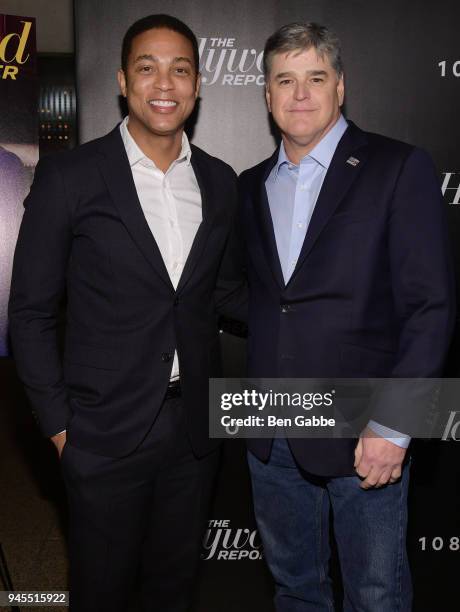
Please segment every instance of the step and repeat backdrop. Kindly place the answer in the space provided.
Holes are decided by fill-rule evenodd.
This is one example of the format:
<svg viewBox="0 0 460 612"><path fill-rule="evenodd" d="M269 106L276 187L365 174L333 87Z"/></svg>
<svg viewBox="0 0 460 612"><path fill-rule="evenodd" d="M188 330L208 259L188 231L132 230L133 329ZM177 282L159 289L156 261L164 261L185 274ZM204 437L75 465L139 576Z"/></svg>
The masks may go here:
<svg viewBox="0 0 460 612"><path fill-rule="evenodd" d="M265 106L262 55L265 39L279 26L294 21L316 21L332 27L342 40L346 82L345 115L362 128L413 143L429 151L436 162L450 227L458 278L460 274L460 156L458 143L460 134L460 51L456 24L460 23L460 5L457 0L426 1L422 0L235 0L193 0L97 0L78 0L75 4L78 108L80 141L85 142L106 133L121 120L123 107L116 80L122 36L133 21L151 13L168 13L185 21L198 36L203 84L194 123L189 130L194 143L229 163L239 172L269 156L277 144ZM453 611L458 609L458 569L460 565L460 461L460 409L443 441L414 442L410 508L409 550L415 589L415 612ZM214 506L203 547L201 581L195 609L199 612L272 612L273 585L264 563L263 549L254 522L244 445L238 441L226 442ZM18 203L27 187L36 158L36 124L31 129L15 115L36 116L35 69L34 22L7 22L0 14L0 164L0 172L16 173L10 182L15 197L0 193L1 249L0 354L7 355L5 310L11 261L21 211ZM227 376L244 373L245 351L244 330L226 321L222 341ZM4 64L15 66L29 79L28 107L20 105L20 82ZM457 377L460 372L458 331L448 361L447 375ZM9 26L15 34L10 40L17 56L14 63L5 39ZM336 561L332 568L340 597L340 576ZM7 131L10 124L16 126L16 132ZM14 212L6 209L14 200Z"/></svg>
<svg viewBox="0 0 460 612"><path fill-rule="evenodd" d="M460 6L457 0L426 1L418 0L348 0L239 0L233 1L137 0L134 4L123 0L78 0L76 17L80 139L84 142L107 132L122 118L116 78L122 36L132 21L151 13L167 12L185 21L198 35L203 82L196 121L190 134L197 145L228 162L239 172L269 156L276 144L264 102L262 52L266 38L281 25L294 21L317 21L333 28L342 40L346 90L344 114L362 128L415 144L428 150L435 160L448 214L458 274L460 269L460 156L459 152L460 54L456 24L460 22ZM460 446L448 434L446 441L415 443L410 500L410 557L415 587L415 611L423 612L458 610L458 570L460 566L459 525L459 468ZM255 612L270 612L273 586L264 564L262 547L254 524L243 444L236 441L225 445L225 459L203 553L203 576L196 609L200 612L240 610ZM228 376L244 371L244 340L224 333L222 337ZM449 375L456 377L460 372L458 343L454 340L449 363Z"/></svg>
<svg viewBox="0 0 460 612"><path fill-rule="evenodd" d="M116 78L122 36L130 23L147 14L165 12L184 20L198 35L203 82L197 116L191 132L194 143L231 164L239 172L269 156L276 145L264 102L262 52L266 38L281 25L294 21L317 21L333 28L342 40L346 84L345 113L357 126L421 146L429 151L435 160L448 214L458 274L460 269L460 156L459 152L460 54L456 24L460 21L460 6L456 0L442 0L438 2L385 0L300 0L172 1L138 0L131 4L122 0L78 0L76 14L77 74L79 98L79 123L82 142L107 133L122 117ZM445 441L415 443L410 500L410 556L415 588L416 612L453 611L459 606L457 585L460 560L459 495L460 447L449 435ZM225 445L224 463L203 552L203 574L196 610L202 612L241 610L256 612L270 612L273 587L263 560L263 550L254 524L244 448L239 440ZM226 333L222 335L227 375L236 375L244 371L244 340ZM459 376L459 345L454 341L449 362L449 375Z"/></svg>

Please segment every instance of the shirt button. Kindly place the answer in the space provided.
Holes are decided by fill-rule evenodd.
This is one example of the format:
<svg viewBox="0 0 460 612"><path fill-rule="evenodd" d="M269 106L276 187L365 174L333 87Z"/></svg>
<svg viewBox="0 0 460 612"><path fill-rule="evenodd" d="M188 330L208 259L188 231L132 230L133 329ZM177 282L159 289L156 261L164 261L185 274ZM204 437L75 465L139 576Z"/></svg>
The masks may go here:
<svg viewBox="0 0 460 612"><path fill-rule="evenodd" d="M297 226L299 229L303 227L303 223L298 223Z"/></svg>
<svg viewBox="0 0 460 612"><path fill-rule="evenodd" d="M161 360L165 363L169 362L170 361L172 357L170 353L164 352L161 356Z"/></svg>

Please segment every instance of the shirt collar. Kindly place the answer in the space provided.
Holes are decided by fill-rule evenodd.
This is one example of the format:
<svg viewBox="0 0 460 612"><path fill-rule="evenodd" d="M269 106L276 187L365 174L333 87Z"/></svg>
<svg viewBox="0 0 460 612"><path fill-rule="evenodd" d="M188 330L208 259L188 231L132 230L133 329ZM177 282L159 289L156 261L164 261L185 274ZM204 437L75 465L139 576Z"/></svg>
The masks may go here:
<svg viewBox="0 0 460 612"><path fill-rule="evenodd" d="M132 167L141 162L152 164L156 167L153 161L145 155L129 132L128 125L129 118L127 115L120 125L120 131L127 155L130 166ZM182 161L184 158L188 166L191 162L191 149L189 141L184 131L182 135L182 139L181 150L176 162Z"/></svg>
<svg viewBox="0 0 460 612"><path fill-rule="evenodd" d="M349 125L341 113L339 118L332 128L328 132L312 150L309 154L302 158L301 163L311 159L325 168L328 169L338 144L348 126ZM281 142L274 178L276 180L281 166L284 164L293 165L286 155L283 141Z"/></svg>

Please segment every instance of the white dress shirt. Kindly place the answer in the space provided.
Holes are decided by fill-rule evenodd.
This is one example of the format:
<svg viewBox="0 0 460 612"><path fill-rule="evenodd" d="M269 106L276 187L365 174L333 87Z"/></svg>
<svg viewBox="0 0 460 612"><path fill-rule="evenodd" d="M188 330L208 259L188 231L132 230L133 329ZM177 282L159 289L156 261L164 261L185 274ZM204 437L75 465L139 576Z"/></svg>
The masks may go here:
<svg viewBox="0 0 460 612"><path fill-rule="evenodd" d="M156 167L155 163L143 153L129 132L128 127L128 116L120 125L121 135L127 154L140 204L151 232L158 246L173 286L177 287L198 228L202 221L202 203L200 189L191 162L191 150L187 135L183 132L181 152L165 173ZM171 379L176 379L179 375L178 355L175 351L171 375Z"/></svg>

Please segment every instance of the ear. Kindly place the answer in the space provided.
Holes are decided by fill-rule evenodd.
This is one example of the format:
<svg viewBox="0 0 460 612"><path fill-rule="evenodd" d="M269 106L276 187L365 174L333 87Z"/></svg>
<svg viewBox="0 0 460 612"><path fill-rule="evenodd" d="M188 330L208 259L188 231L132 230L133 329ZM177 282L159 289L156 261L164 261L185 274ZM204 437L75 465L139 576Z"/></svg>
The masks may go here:
<svg viewBox="0 0 460 612"><path fill-rule="evenodd" d="M126 90L126 79L124 71L120 68L117 73L117 77L120 90L122 96L126 98L127 95Z"/></svg>
<svg viewBox="0 0 460 612"><path fill-rule="evenodd" d="M265 97L268 110L271 114L271 102L269 86L267 83L265 86Z"/></svg>
<svg viewBox="0 0 460 612"><path fill-rule="evenodd" d="M196 78L195 93L195 99L197 99L200 91L201 85L201 73L198 73Z"/></svg>
<svg viewBox="0 0 460 612"><path fill-rule="evenodd" d="M344 78L343 74L342 74L337 84L337 93L340 107L343 105L345 88L344 85Z"/></svg>

